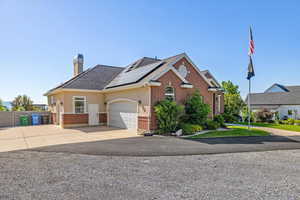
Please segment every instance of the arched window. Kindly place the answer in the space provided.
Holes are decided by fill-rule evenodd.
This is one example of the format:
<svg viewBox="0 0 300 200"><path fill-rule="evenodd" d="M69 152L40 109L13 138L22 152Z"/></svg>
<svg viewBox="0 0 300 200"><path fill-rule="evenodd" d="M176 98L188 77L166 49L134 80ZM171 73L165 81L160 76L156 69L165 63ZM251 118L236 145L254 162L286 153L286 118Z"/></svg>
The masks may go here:
<svg viewBox="0 0 300 200"><path fill-rule="evenodd" d="M165 97L166 99L171 101L175 101L175 92L173 87L171 87L169 86L165 88Z"/></svg>

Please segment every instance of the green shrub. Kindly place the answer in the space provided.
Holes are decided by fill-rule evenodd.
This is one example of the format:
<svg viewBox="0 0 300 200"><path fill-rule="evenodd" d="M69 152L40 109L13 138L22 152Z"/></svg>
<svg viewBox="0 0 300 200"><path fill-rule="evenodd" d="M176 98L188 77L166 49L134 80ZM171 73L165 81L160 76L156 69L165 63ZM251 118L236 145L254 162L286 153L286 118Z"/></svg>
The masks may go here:
<svg viewBox="0 0 300 200"><path fill-rule="evenodd" d="M278 111L276 111L275 114L275 121L279 121L280 120L280 116Z"/></svg>
<svg viewBox="0 0 300 200"><path fill-rule="evenodd" d="M184 109L183 106L179 105L176 104L176 102L167 100L165 100L158 102L158 103L154 108L157 119L158 128L160 133L170 133L176 131L177 127L178 127L179 119L182 114Z"/></svg>
<svg viewBox="0 0 300 200"><path fill-rule="evenodd" d="M194 92L187 100L185 106L186 119L188 123L202 125L204 124L210 111L210 107L209 105L204 103L201 96L200 96L199 92Z"/></svg>
<svg viewBox="0 0 300 200"><path fill-rule="evenodd" d="M238 118L236 116L229 114L225 113L221 115L223 116L225 122L229 123L233 123L238 121Z"/></svg>
<svg viewBox="0 0 300 200"><path fill-rule="evenodd" d="M214 121L218 123L221 127L226 127L224 119L222 115L216 115L213 120Z"/></svg>
<svg viewBox="0 0 300 200"><path fill-rule="evenodd" d="M218 122L211 120L207 120L205 124L206 129L211 130L215 130L219 128L220 128L220 124Z"/></svg>
<svg viewBox="0 0 300 200"><path fill-rule="evenodd" d="M184 135L190 135L200 131L203 130L202 126L193 124L192 124L185 123L181 125L181 128Z"/></svg>
<svg viewBox="0 0 300 200"><path fill-rule="evenodd" d="M270 122L272 120L274 113L269 111L270 110L264 109L263 110L256 112L255 115L257 119L258 122Z"/></svg>
<svg viewBox="0 0 300 200"><path fill-rule="evenodd" d="M287 124L290 125L294 125L295 121L294 119L290 118L287 120Z"/></svg>
<svg viewBox="0 0 300 200"><path fill-rule="evenodd" d="M300 125L300 120L294 120L294 124L296 125Z"/></svg>

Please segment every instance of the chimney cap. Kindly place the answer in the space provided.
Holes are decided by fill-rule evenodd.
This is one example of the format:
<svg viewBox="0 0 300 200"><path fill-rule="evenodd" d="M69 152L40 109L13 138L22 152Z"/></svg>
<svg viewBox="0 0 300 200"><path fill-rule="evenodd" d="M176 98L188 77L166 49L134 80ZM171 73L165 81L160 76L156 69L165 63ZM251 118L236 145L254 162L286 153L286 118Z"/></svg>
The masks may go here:
<svg viewBox="0 0 300 200"><path fill-rule="evenodd" d="M78 55L74 56L73 60L74 64L75 62L79 62L83 63L84 58L83 54L76 54Z"/></svg>

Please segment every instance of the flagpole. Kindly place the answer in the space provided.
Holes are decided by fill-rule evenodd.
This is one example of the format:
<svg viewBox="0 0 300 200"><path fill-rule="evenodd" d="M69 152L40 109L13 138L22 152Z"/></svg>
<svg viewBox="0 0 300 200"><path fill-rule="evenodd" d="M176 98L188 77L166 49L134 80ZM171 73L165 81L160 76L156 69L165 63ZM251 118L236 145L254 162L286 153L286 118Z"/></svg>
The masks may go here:
<svg viewBox="0 0 300 200"><path fill-rule="evenodd" d="M250 130L251 120L251 106L250 101L251 87L251 78L249 78L249 86L248 101L248 130Z"/></svg>

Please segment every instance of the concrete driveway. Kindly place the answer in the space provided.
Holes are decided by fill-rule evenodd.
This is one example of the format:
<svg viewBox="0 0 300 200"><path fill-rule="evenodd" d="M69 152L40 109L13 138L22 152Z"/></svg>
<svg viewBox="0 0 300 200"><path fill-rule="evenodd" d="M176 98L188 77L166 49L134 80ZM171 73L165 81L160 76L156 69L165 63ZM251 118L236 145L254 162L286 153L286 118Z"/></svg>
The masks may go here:
<svg viewBox="0 0 300 200"><path fill-rule="evenodd" d="M128 131L129 130L111 128L102 126L103 127L88 127L68 129L63 129L54 125L43 125L39 126L18 127L8 128L0 128L0 152L10 151L17 150L48 146L54 145L65 144L99 141L117 139L127 138L134 137L140 137L136 133Z"/></svg>

